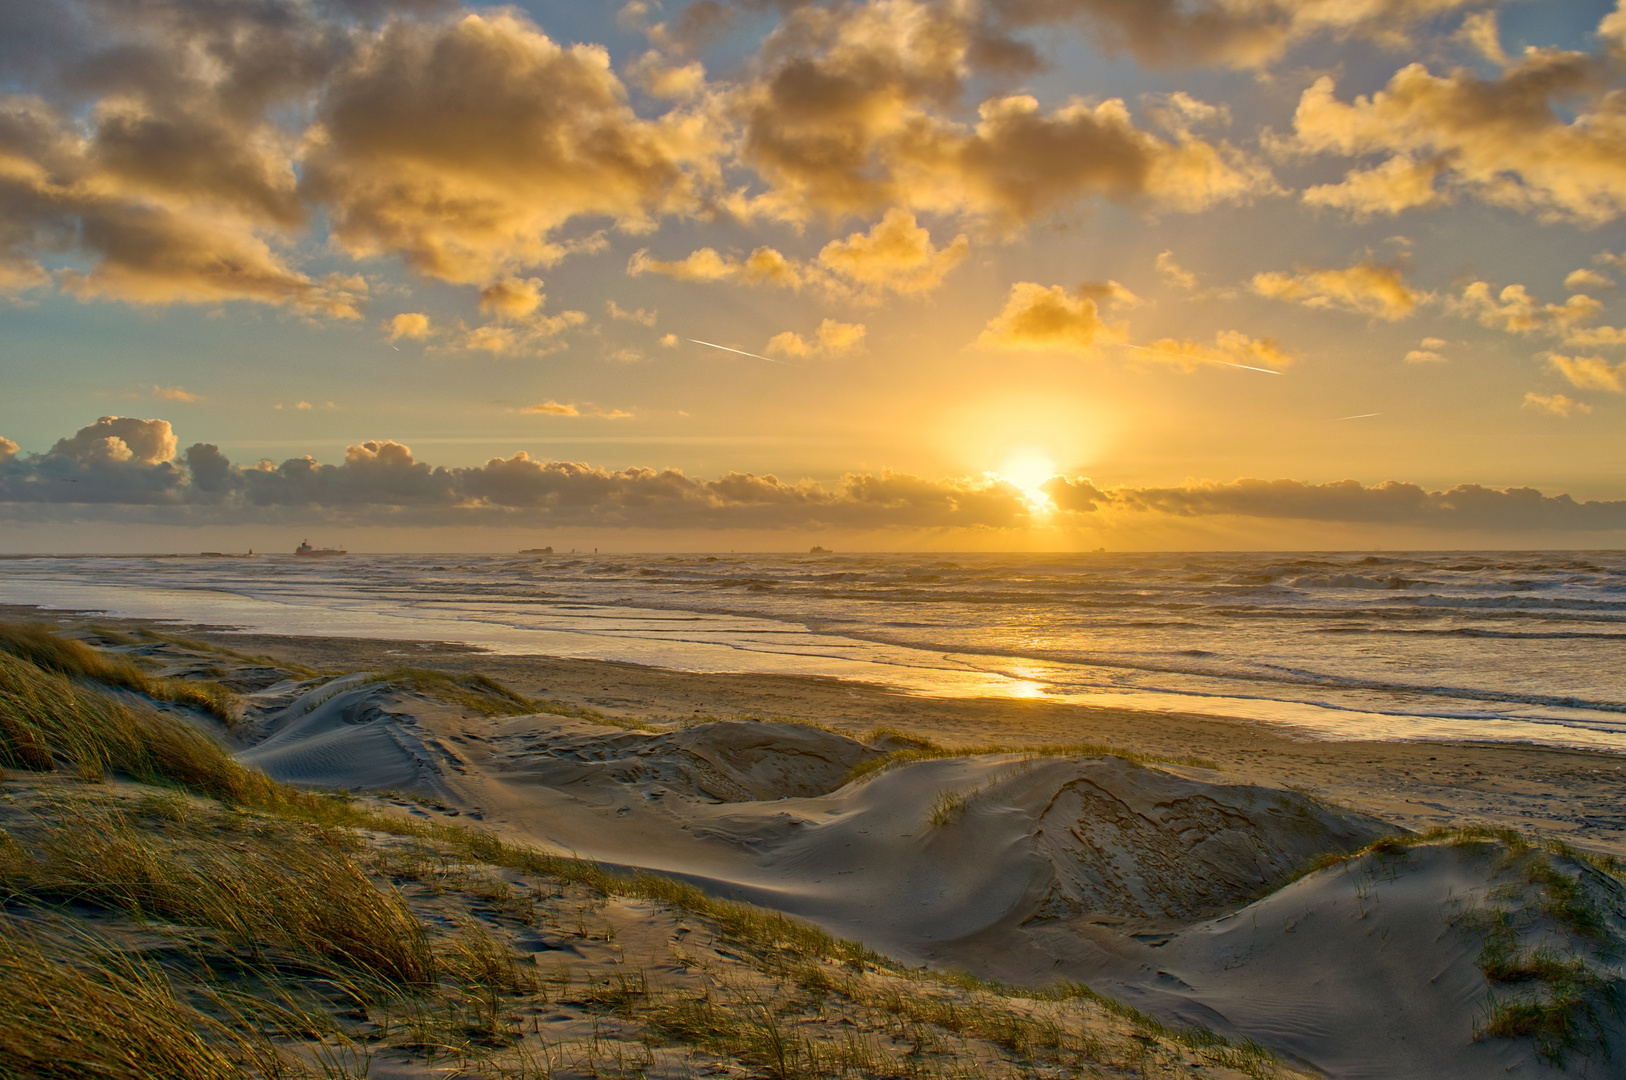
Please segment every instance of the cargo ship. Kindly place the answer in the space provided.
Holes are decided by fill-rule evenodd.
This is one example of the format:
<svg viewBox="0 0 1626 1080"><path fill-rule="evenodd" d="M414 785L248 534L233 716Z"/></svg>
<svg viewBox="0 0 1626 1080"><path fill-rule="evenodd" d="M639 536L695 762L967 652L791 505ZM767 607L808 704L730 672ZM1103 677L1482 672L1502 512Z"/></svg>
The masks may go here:
<svg viewBox="0 0 1626 1080"><path fill-rule="evenodd" d="M297 547L294 554L298 556L313 557L323 557L340 556L348 554L347 550L336 548L314 548L305 540Z"/></svg>

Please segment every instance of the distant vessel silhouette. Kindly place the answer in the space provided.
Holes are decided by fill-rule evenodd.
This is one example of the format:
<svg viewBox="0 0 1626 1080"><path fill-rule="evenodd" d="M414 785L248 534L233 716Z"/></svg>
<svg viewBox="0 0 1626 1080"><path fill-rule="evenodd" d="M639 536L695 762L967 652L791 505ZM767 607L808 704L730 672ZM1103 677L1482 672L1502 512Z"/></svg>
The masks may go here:
<svg viewBox="0 0 1626 1080"><path fill-rule="evenodd" d="M554 550L551 545L545 547L537 548L521 549L518 554L527 555L549 555L554 554Z"/></svg>
<svg viewBox="0 0 1626 1080"><path fill-rule="evenodd" d="M810 548L809 554L833 554L833 550L816 545Z"/></svg>
<svg viewBox="0 0 1626 1080"><path fill-rule="evenodd" d="M296 549L294 554L298 556L315 557L341 556L347 554L347 550L336 548L314 548L305 539Z"/></svg>

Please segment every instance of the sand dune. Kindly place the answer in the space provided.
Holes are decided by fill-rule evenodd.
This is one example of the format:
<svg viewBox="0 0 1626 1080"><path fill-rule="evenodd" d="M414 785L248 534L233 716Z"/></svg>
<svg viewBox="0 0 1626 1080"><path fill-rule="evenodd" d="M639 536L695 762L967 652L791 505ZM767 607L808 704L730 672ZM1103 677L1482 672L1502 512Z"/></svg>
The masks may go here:
<svg viewBox="0 0 1626 1080"><path fill-rule="evenodd" d="M507 834L562 851L679 875L714 893L786 910L908 962L947 966L1022 984L1077 978L1166 1019L1253 1039L1337 1078L1444 1078L1557 1075L1532 1038L1474 1038L1491 1017L1491 995L1528 992L1532 980L1492 984L1479 964L1485 910L1505 910L1533 872L1494 844L1413 847L1290 879L1318 854L1354 851L1398 830L1375 817L1323 804L1297 791L1229 780L1223 772L1104 756L1000 754L918 761L843 782L850 770L889 749L815 727L783 722L719 721L657 731L625 730L562 715L479 718L408 688L354 676L290 696L286 685L267 693L257 742L240 756L281 779L368 789L418 790ZM1615 941L1626 941L1626 906L1619 881L1561 857L1562 871L1581 879ZM1531 894L1514 904L1525 920L1523 950L1575 938ZM1604 1058L1570 1054L1570 1075L1610 1075ZM1626 1047L1618 1019L1600 1007L1601 1034L1617 1052ZM1587 960L1604 980L1622 975L1600 945Z"/></svg>
<svg viewBox="0 0 1626 1080"><path fill-rule="evenodd" d="M892 748L804 724L740 720L636 730L563 715L489 716L419 680L358 675L300 682L240 670L245 718L234 730L241 758L280 780L408 795L528 843L684 877L712 893L789 911L895 957L1032 986L1075 978L1167 1020L1252 1039L1334 1078L1617 1076L1626 1046L1618 1004L1626 939L1626 887L1576 857L1486 839L1395 844L1295 879L1316 856L1355 851L1399 830L1382 820L1228 772L1093 754L1038 756L1009 753L921 760L847 779ZM1559 1003L1505 1038L1493 1032L1512 1015L1496 1002ZM1551 1059L1566 1033L1571 1043L1562 1070ZM436 813L397 796L402 812Z"/></svg>

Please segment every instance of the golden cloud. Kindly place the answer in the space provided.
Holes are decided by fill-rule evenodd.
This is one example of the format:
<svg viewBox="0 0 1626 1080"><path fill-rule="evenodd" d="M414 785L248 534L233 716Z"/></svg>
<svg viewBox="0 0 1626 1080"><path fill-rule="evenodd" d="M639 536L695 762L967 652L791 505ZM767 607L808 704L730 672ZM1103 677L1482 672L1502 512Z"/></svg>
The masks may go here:
<svg viewBox="0 0 1626 1080"><path fill-rule="evenodd" d="M1545 395L1534 392L1528 392L1524 395L1523 407L1566 418L1574 413L1588 413L1592 411L1591 406L1577 401L1563 394Z"/></svg>
<svg viewBox="0 0 1626 1080"><path fill-rule="evenodd" d="M1588 268L1581 268L1573 271L1566 276L1564 283L1566 289L1572 292L1580 292L1589 289L1600 290L1611 290L1615 288L1615 282L1604 275Z"/></svg>
<svg viewBox="0 0 1626 1080"><path fill-rule="evenodd" d="M1295 362L1296 357L1282 348L1271 338L1253 338L1237 330L1218 331L1212 345L1187 340L1167 338L1156 340L1146 346L1134 346L1137 358L1154 360L1178 366L1189 372L1204 363L1257 369L1280 370Z"/></svg>
<svg viewBox="0 0 1626 1080"><path fill-rule="evenodd" d="M589 403L580 405L572 403L562 403L551 399L541 403L525 407L520 411L527 413L571 418L624 419L633 417L633 412L618 409L603 409Z"/></svg>
<svg viewBox="0 0 1626 1080"><path fill-rule="evenodd" d="M889 207L977 216L1007 231L1092 196L1196 210L1224 201L1240 201L1278 190L1267 169L1225 141L1207 142L1185 130L1163 139L1135 126L1122 100L1074 101L1047 112L1030 94L996 95L981 101L974 125L946 118L943 107L958 100L980 40L977 26L962 7L893 0L832 9L810 5L793 10L763 46L768 62L757 79L728 90L725 109L743 123L738 157L766 183L767 191L727 201L736 214L802 222L813 216L869 215Z"/></svg>
<svg viewBox="0 0 1626 1080"><path fill-rule="evenodd" d="M1321 34L1358 34L1392 45L1404 45L1412 27L1481 0L1025 0L997 5L1018 26L1077 20L1089 27L1107 51L1127 51L1142 61L1157 65L1217 64L1237 68L1261 67L1279 58L1291 45Z"/></svg>
<svg viewBox="0 0 1626 1080"><path fill-rule="evenodd" d="M681 281L700 282L723 281L797 289L803 284L803 274L797 263L771 247L759 247L742 260L728 257L709 247L702 247L680 260L666 261L654 259L645 248L635 252L628 261L627 273L632 276L653 273Z"/></svg>
<svg viewBox="0 0 1626 1080"><path fill-rule="evenodd" d="M1485 79L1464 68L1439 77L1417 62L1397 71L1384 90L1346 102L1337 100L1333 78L1322 75L1301 97L1294 118L1294 147L1302 153L1353 156L1386 154L1390 157L1374 168L1351 171L1340 184L1315 186L1304 193L1307 201L1367 214L1392 213L1441 201L1457 190L1495 205L1596 225L1626 213L1626 104L1620 100L1614 63L1589 54L1532 48L1495 78ZM1579 102L1572 115L1554 108L1559 101Z"/></svg>
<svg viewBox="0 0 1626 1080"><path fill-rule="evenodd" d="M640 308L630 311L622 308L613 300L607 300L606 305L606 312L613 319L633 322L648 327L654 325L658 317L658 312Z"/></svg>
<svg viewBox="0 0 1626 1080"><path fill-rule="evenodd" d="M820 324L814 340L810 342L795 332L787 331L774 336L764 350L773 355L804 357L824 357L835 358L847 355L862 347L866 334L866 328L863 324L843 323L826 317Z"/></svg>
<svg viewBox="0 0 1626 1080"><path fill-rule="evenodd" d="M1510 284L1498 292L1486 281L1474 281L1464 287L1460 297L1451 301L1451 307L1460 314L1476 319L1483 325L1519 334L1542 333L1569 334L1578 324L1596 318L1603 308L1597 300L1583 294L1572 295L1562 304L1544 303L1532 296L1522 284Z"/></svg>
<svg viewBox="0 0 1626 1080"><path fill-rule="evenodd" d="M1612 364L1603 357L1571 357L1549 352L1545 357L1550 366L1577 388L1619 393L1626 392L1626 362Z"/></svg>
<svg viewBox="0 0 1626 1080"><path fill-rule="evenodd" d="M1300 270L1292 275L1276 272L1255 274L1250 284L1253 291L1262 296L1298 303L1313 308L1348 310L1392 321L1409 315L1419 302L1429 299L1428 294L1418 292L1407 286L1399 267L1367 261L1342 269Z"/></svg>
<svg viewBox="0 0 1626 1080"><path fill-rule="evenodd" d="M157 399L184 403L196 403L203 400L202 396L188 391L181 387L165 387L154 385L152 389L152 396Z"/></svg>
<svg viewBox="0 0 1626 1080"><path fill-rule="evenodd" d="M414 312L403 312L392 317L385 325L388 331L388 341L392 343L401 339L422 340L428 337L431 331L431 320L427 314Z"/></svg>
<svg viewBox="0 0 1626 1080"><path fill-rule="evenodd" d="M1162 277L1181 288L1189 291L1197 288L1197 280L1195 275L1183 269L1175 260L1171 251L1165 250L1158 255L1155 262L1155 268Z"/></svg>
<svg viewBox="0 0 1626 1080"><path fill-rule="evenodd" d="M988 323L978 339L978 344L1004 349L1049 350L1090 350L1101 344L1124 342L1127 328L1122 324L1109 324L1103 320L1096 299L1087 288L1074 297L1061 286L1044 286L1031 282L1014 283L1001 313Z"/></svg>
<svg viewBox="0 0 1626 1080"><path fill-rule="evenodd" d="M938 248L933 245L929 231L918 225L914 213L894 206L866 233L855 232L842 240L832 240L822 248L818 256L820 266L871 295L887 292L909 295L931 292L941 285L945 274L964 260L969 252L969 242L964 234L959 235L946 247Z"/></svg>
<svg viewBox="0 0 1626 1080"><path fill-rule="evenodd" d="M560 46L518 14L468 15L450 25L406 20L391 23L329 79L302 151L305 194L330 206L336 239L355 256L394 253L425 274L453 282L488 283L523 267L552 264L568 251L552 234L575 217L607 217L627 229L647 228L657 214L685 211L696 206L694 180L687 168L713 157L718 147L702 117L676 110L650 122L636 116L602 46Z"/></svg>
<svg viewBox="0 0 1626 1080"><path fill-rule="evenodd" d="M541 279L533 277L528 279L507 278L492 283L480 291L480 311L494 314L501 318L522 319L534 313L544 305L546 297L542 290L544 283Z"/></svg>

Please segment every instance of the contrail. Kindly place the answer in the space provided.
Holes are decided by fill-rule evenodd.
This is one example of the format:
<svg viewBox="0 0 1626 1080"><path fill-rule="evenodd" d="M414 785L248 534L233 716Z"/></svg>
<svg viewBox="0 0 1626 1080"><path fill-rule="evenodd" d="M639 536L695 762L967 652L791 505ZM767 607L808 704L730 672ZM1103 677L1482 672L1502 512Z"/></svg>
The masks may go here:
<svg viewBox="0 0 1626 1080"><path fill-rule="evenodd" d="M1333 418L1336 420L1349 420L1379 416L1382 413L1372 413L1368 414L1359 414L1337 418Z"/></svg>
<svg viewBox="0 0 1626 1080"><path fill-rule="evenodd" d="M696 339L686 339L694 343L718 349L763 360L774 363L792 366L787 362L748 352Z"/></svg>
<svg viewBox="0 0 1626 1080"><path fill-rule="evenodd" d="M1180 352L1173 352L1125 343L1115 343L1121 347L1157 353L1161 355L1187 357L1201 362L1218 364L1240 369L1280 375L1281 371L1223 361L1207 357Z"/></svg>

